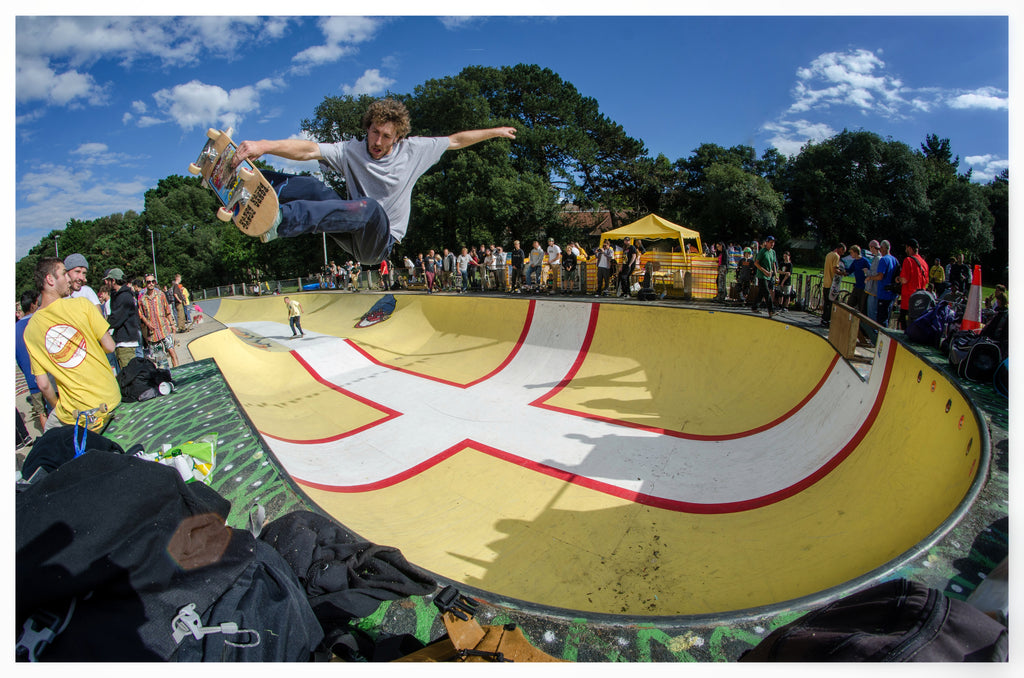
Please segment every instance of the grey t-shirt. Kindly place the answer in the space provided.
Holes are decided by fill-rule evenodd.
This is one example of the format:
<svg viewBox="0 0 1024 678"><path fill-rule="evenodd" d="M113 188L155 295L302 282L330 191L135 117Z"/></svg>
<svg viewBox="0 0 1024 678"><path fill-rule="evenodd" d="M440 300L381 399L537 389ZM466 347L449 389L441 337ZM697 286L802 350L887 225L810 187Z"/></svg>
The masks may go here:
<svg viewBox="0 0 1024 678"><path fill-rule="evenodd" d="M368 154L366 140L352 140L330 144L319 144L321 163L325 168L339 172L344 176L350 199L368 197L377 200L388 215L391 234L400 242L406 233L410 216L412 189L419 177L438 161L449 145L448 137L409 137L396 143L389 154L377 161Z"/></svg>

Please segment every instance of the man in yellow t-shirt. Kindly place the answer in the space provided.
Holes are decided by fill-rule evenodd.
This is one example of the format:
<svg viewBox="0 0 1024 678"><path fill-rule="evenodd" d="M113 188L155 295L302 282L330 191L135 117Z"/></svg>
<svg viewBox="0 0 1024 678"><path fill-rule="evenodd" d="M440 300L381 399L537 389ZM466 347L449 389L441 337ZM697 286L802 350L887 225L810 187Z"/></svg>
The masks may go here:
<svg viewBox="0 0 1024 678"><path fill-rule="evenodd" d="M284 301L288 309L289 324L292 332L292 337L300 336L304 337L304 332L301 326L301 319L302 308L300 303L296 300L292 300L288 297L284 297ZM297 328L298 334L296 332Z"/></svg>
<svg viewBox="0 0 1024 678"><path fill-rule="evenodd" d="M53 408L43 431L75 423L75 413L106 407L106 413L98 413L88 428L98 431L104 427L110 414L121 402L120 390L106 354L115 351L115 344L106 321L95 305L85 298L65 298L70 290L63 262L51 257L41 259L36 269L36 283L40 293L40 306L25 329L25 341L30 356L31 370L44 397ZM56 383L56 391L50 381L51 377Z"/></svg>

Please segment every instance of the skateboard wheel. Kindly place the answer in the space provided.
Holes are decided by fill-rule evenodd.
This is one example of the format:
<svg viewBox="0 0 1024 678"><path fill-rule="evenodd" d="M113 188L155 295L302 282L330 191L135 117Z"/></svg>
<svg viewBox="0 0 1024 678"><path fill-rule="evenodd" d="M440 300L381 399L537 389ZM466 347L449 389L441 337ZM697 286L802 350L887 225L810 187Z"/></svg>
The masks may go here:
<svg viewBox="0 0 1024 678"><path fill-rule="evenodd" d="M244 181L248 181L252 179L255 175L252 171L246 168L239 168L238 174Z"/></svg>
<svg viewBox="0 0 1024 678"><path fill-rule="evenodd" d="M221 133L220 131L213 128L209 128L207 134L208 138L215 141L220 137Z"/></svg>
<svg viewBox="0 0 1024 678"><path fill-rule="evenodd" d="M224 207L220 207L217 212L217 217L222 221L226 222L231 220L233 216L233 211L229 210Z"/></svg>
<svg viewBox="0 0 1024 678"><path fill-rule="evenodd" d="M194 175L197 175L201 173L201 167L195 163L190 163L189 168L189 172Z"/></svg>

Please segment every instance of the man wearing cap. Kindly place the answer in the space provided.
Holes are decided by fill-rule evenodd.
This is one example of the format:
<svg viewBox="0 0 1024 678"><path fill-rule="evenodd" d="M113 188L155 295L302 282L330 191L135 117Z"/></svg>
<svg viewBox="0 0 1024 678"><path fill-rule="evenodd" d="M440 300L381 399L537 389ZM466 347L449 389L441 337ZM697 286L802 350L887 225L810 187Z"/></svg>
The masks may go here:
<svg viewBox="0 0 1024 678"><path fill-rule="evenodd" d="M136 355L136 350L139 346L140 322L137 303L133 290L126 284L125 275L121 269L114 268L107 271L104 281L112 288L110 304L111 309L108 321L115 344L115 355L119 368L123 369Z"/></svg>
<svg viewBox="0 0 1024 678"><path fill-rule="evenodd" d="M53 257L45 257L38 262L34 276L39 293L39 307L25 329L25 340L31 363L31 371L43 396L53 409L47 419L45 430L76 423L76 412L85 412L105 405L106 412L98 413L89 428L98 431L104 427L111 411L121 403L121 394L106 354L115 351L115 343L109 332L109 326L97 307L83 297L67 298L70 286L64 263Z"/></svg>
<svg viewBox="0 0 1024 678"><path fill-rule="evenodd" d="M90 300L99 309L102 305L95 291L87 285L87 281L88 263L84 255L75 252L64 259L64 267L70 284L71 298L85 297Z"/></svg>
<svg viewBox="0 0 1024 678"><path fill-rule="evenodd" d="M911 294L928 286L928 266L926 262L918 253L919 245L917 239L909 239L905 246L906 257L902 263L899 275L895 281L901 283L899 323L901 329L905 330L907 326L907 319Z"/></svg>
<svg viewBox="0 0 1024 678"><path fill-rule="evenodd" d="M750 247L745 247L742 251L741 256L737 265L736 282L738 290L738 298L741 303L746 302L751 293L751 286L753 282L755 268L753 264L752 251Z"/></svg>
<svg viewBox="0 0 1024 678"><path fill-rule="evenodd" d="M174 340L173 333L174 329L173 318L169 302L165 293L157 288L155 276L149 274L145 277L146 293L139 298L139 318L146 328L145 339L151 345L160 345L170 358L172 367L176 367L179 363L174 348Z"/></svg>
<svg viewBox="0 0 1024 678"><path fill-rule="evenodd" d="M764 243L764 247L760 248L754 261L754 266L756 270L757 292L754 296L751 310L756 313L761 302L763 299L768 312L768 317L772 319L774 312L772 283L778 274L778 267L774 249L775 240L773 236L768 236Z"/></svg>

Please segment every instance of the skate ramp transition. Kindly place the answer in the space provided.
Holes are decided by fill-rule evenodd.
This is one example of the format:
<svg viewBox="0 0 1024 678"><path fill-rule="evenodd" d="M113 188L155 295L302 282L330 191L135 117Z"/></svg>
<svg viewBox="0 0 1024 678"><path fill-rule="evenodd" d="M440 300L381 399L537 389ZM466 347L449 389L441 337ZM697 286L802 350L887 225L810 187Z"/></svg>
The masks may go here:
<svg viewBox="0 0 1024 678"><path fill-rule="evenodd" d="M408 560L454 583L523 605L630 617L747 614L828 598L889 576L955 526L981 487L988 466L988 436L973 405L955 385L899 343L882 334L866 380L817 333L747 314L630 304L452 296L298 293L306 337L291 339L282 297L222 301L215 317L229 328L195 340L188 347L196 359L212 357L283 468L318 506L367 540L400 548Z"/></svg>

